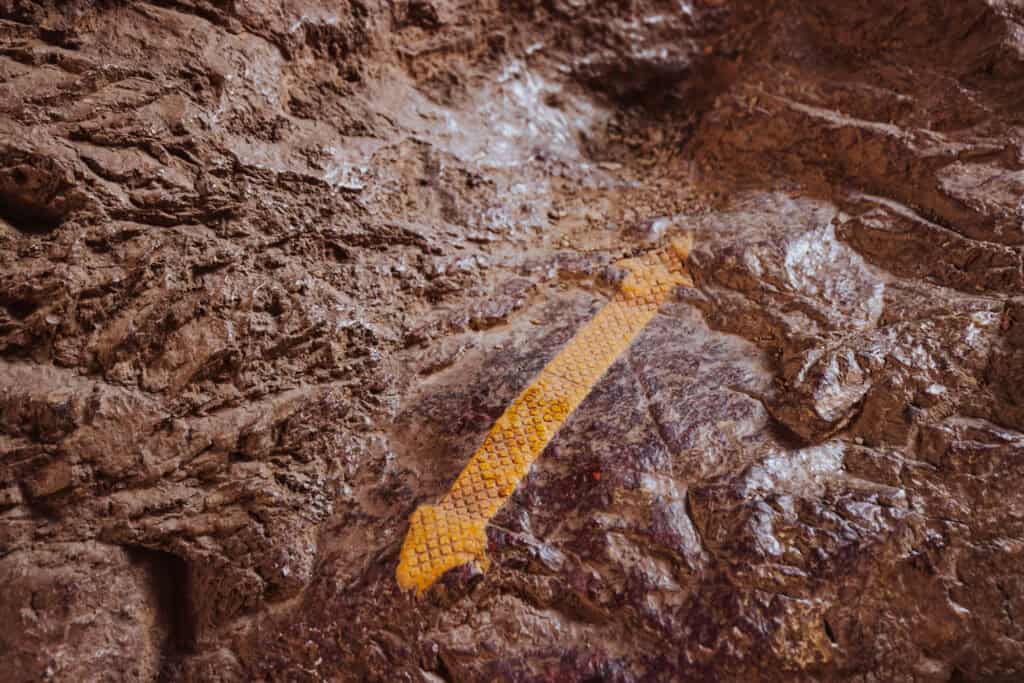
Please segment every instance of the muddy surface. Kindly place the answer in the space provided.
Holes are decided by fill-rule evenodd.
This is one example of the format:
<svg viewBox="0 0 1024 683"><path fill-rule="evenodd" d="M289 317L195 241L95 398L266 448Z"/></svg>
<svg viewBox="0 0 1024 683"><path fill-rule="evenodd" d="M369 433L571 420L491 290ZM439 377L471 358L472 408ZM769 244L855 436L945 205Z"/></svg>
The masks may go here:
<svg viewBox="0 0 1024 683"><path fill-rule="evenodd" d="M63 2L0 0L0 653L3 681L756 681L1016 681L1024 677L1024 12L1013 0L508 2L443 0ZM490 570L456 569L420 599L399 590L393 575L411 511L442 496L498 415L614 291L614 263L689 231L697 242L688 264L697 286L678 291L568 422L488 529Z"/></svg>

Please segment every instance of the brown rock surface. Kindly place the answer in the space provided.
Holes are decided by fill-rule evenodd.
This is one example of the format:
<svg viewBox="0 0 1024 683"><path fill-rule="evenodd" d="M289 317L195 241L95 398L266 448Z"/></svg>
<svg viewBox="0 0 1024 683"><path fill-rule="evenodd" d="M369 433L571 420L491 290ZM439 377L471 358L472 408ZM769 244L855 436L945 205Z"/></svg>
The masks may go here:
<svg viewBox="0 0 1024 683"><path fill-rule="evenodd" d="M0 0L0 681L350 681L1016 681L1024 678L1024 12L1015 0L693 0L459 2L455 0L226 2ZM411 510L442 495L502 410L611 293L612 264L685 229L697 238L689 265L697 287L678 292L572 417L489 528L491 570L456 569L420 600L399 590L393 574Z"/></svg>

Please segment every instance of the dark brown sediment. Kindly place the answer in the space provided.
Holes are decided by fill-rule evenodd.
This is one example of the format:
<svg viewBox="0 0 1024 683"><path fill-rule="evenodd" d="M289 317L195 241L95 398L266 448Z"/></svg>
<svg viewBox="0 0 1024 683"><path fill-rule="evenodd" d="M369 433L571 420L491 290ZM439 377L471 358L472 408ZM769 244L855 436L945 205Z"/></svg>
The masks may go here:
<svg viewBox="0 0 1024 683"><path fill-rule="evenodd" d="M0 680L760 681L1009 681L1024 678L1024 147L1024 10L1009 0L516 2L113 2L0 0L0 661ZM566 424L488 530L490 570L458 569L419 600L400 591L393 576L410 511L443 495L503 409L614 291L614 263L686 230L697 238L689 267L697 285L671 300Z"/></svg>

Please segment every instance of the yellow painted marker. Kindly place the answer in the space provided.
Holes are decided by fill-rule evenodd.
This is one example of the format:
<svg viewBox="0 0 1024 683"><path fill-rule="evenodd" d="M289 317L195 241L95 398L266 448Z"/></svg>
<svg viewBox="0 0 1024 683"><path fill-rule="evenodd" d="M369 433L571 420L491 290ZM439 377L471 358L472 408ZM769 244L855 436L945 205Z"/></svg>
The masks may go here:
<svg viewBox="0 0 1024 683"><path fill-rule="evenodd" d="M435 505L421 505L411 516L397 571L398 584L404 589L416 588L419 595L450 569L475 561L484 571L488 566L485 528L568 417L578 407L616 359L649 322L672 290L679 285L693 285L684 265L693 241L689 238L675 240L666 247L619 263L629 271L612 300L588 321L499 418L446 495Z"/></svg>

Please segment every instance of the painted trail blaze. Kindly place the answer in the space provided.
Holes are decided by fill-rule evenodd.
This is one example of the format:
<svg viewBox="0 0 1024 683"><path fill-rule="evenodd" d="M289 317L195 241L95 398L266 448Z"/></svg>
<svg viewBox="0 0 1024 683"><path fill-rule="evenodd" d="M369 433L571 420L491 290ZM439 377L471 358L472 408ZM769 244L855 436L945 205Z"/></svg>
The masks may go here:
<svg viewBox="0 0 1024 683"><path fill-rule="evenodd" d="M397 570L398 585L422 593L448 570L473 561L485 570L489 564L486 554L486 526L528 472L529 467L612 364L654 316L659 307L677 285L693 286L684 266L692 244L689 238L676 240L664 248L619 263L629 271L615 296L579 331L502 414L447 493L436 505L422 505L412 513Z"/></svg>

